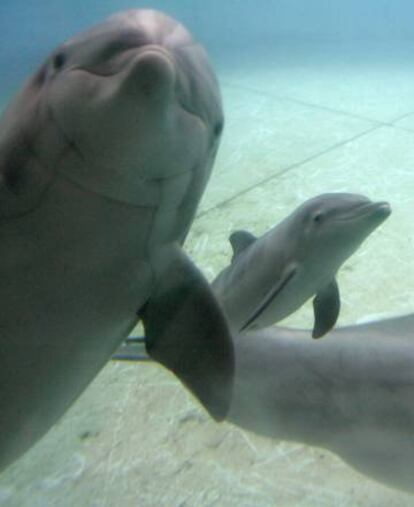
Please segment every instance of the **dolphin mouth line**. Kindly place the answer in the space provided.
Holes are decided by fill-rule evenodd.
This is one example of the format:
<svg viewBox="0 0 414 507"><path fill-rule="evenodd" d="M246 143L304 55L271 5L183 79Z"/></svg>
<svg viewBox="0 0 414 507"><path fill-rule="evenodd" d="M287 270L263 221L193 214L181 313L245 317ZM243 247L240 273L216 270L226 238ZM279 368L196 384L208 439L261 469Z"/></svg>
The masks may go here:
<svg viewBox="0 0 414 507"><path fill-rule="evenodd" d="M381 212L381 217L386 218L391 214L391 208L389 203L385 201L380 201L378 202L359 205L351 210L344 216L332 219L337 222L344 222L364 218L369 215L373 215L378 212Z"/></svg>
<svg viewBox="0 0 414 507"><path fill-rule="evenodd" d="M92 76L101 77L103 78L116 76L124 72L126 68L131 61L144 55L148 53L151 53L160 55L167 59L171 64L175 66L176 64L169 51L160 46L156 44L147 44L149 45L132 47L125 51L124 53L131 52L131 56L126 63L123 64L120 68L113 71L103 72L99 72L83 66L75 66L68 69L68 72L78 71L87 73Z"/></svg>

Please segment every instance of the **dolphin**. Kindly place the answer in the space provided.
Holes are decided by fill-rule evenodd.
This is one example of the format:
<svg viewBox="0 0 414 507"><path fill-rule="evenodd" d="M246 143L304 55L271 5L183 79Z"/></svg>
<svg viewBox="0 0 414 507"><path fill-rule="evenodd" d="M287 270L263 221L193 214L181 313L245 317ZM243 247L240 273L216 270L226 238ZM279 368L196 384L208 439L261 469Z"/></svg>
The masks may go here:
<svg viewBox="0 0 414 507"><path fill-rule="evenodd" d="M236 362L234 393L227 421L242 428L268 438L295 441L329 450L362 474L396 489L414 493L414 314L339 328L329 332L325 339L315 343L308 340L309 330L274 327L234 335ZM118 349L115 359L138 361L147 357L141 343L143 339L131 339Z"/></svg>
<svg viewBox="0 0 414 507"><path fill-rule="evenodd" d="M335 279L337 271L346 259L357 249L370 233L388 217L391 211L389 204L385 202L373 202L361 195L345 193L327 193L307 200L285 219L259 238L246 231L238 231L229 236L233 250L232 263L221 271L212 283L212 287L226 314L230 325L236 332L266 327L283 319L295 311L312 296L316 295L313 301L315 320L312 336L318 339L334 326L339 315L340 301L338 285Z"/></svg>
<svg viewBox="0 0 414 507"><path fill-rule="evenodd" d="M371 478L396 489L414 493L414 314L335 329L328 334L326 339L316 344L305 340L309 331L276 327L238 335L235 339L236 353L236 375L234 395L228 421L257 434L276 439L292 440L327 449L340 457L350 466Z"/></svg>
<svg viewBox="0 0 414 507"><path fill-rule="evenodd" d="M21 89L0 120L0 470L12 463L49 429L93 379L140 319L145 325L148 355L175 373L218 421L224 418L230 404L234 371L233 346L226 320L206 280L181 249L212 169L224 124L219 86L204 50L181 24L159 11L133 10L120 13L58 47Z"/></svg>

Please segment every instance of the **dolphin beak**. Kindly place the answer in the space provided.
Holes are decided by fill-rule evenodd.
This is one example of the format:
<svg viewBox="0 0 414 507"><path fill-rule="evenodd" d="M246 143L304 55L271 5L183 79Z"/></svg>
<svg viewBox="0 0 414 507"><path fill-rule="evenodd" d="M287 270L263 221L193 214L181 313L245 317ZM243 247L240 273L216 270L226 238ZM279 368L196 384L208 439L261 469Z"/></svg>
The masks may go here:
<svg viewBox="0 0 414 507"><path fill-rule="evenodd" d="M391 213L391 207L389 203L385 201L379 201L381 202L372 203L370 207L370 212L373 216L381 221L385 220Z"/></svg>
<svg viewBox="0 0 414 507"><path fill-rule="evenodd" d="M149 101L159 101L163 102L171 100L174 93L176 80L176 71L174 61L169 52L158 46L154 45L149 45L142 49L132 60L128 66L128 75L125 81L124 85L132 94L140 96Z"/></svg>
<svg viewBox="0 0 414 507"><path fill-rule="evenodd" d="M391 208L389 203L385 201L381 201L377 202L368 201L368 202L363 203L356 206L347 211L346 213L339 217L334 220L337 222L343 222L364 219L374 219L375 221L380 223L388 217L391 213Z"/></svg>

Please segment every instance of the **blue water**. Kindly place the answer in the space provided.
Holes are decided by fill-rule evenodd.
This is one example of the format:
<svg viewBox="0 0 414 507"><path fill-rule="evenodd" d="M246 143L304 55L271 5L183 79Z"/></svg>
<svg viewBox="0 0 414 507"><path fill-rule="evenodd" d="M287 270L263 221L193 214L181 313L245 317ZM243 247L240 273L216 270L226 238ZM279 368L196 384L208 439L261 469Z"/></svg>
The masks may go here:
<svg viewBox="0 0 414 507"><path fill-rule="evenodd" d="M373 199L389 199L394 213L340 272L341 306L340 325L352 324L364 318L410 312L414 308L412 254L414 199L414 2L410 0L153 0L145 4L111 0L0 0L0 108L57 45L113 13L128 8L146 7L163 10L184 23L208 50L222 87L226 126L215 169L186 244L187 251L210 280L230 261L229 232L242 227L261 235L306 199L323 192L346 191L366 194ZM265 440L225 424L216 426L171 376L152 365L109 364L76 404L35 448L0 477L0 507L64 506L217 507L413 507L414 497L391 489L357 473L333 455L298 442ZM314 321L310 304L287 322L308 329Z"/></svg>
<svg viewBox="0 0 414 507"><path fill-rule="evenodd" d="M144 3L125 1L96 0L87 2L80 0L63 1L43 0L3 0L0 5L0 63L2 70L2 92L8 94L32 71L54 47L65 39L99 21L113 12L129 8L148 7L163 10L180 20L196 35L215 56L220 57L224 52L288 42L328 41L344 44L358 44L363 48L365 42L401 42L413 40L412 20L414 16L414 4L409 0L349 0L345 2L333 0L211 0L207 2L200 0L187 0L175 1L161 0Z"/></svg>

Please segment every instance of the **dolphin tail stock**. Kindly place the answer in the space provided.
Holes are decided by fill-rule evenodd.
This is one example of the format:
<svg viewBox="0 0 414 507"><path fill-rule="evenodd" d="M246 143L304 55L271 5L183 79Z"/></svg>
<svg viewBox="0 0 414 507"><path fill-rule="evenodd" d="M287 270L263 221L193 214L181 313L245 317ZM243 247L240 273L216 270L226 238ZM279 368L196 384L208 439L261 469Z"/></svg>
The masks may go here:
<svg viewBox="0 0 414 507"><path fill-rule="evenodd" d="M161 248L154 254L153 263L156 280L154 292L148 301L138 313L144 325L146 340L146 348L148 355L174 373L202 403L215 420L220 421L226 417L232 397L235 364L233 344L226 319L207 281L177 244Z"/></svg>

